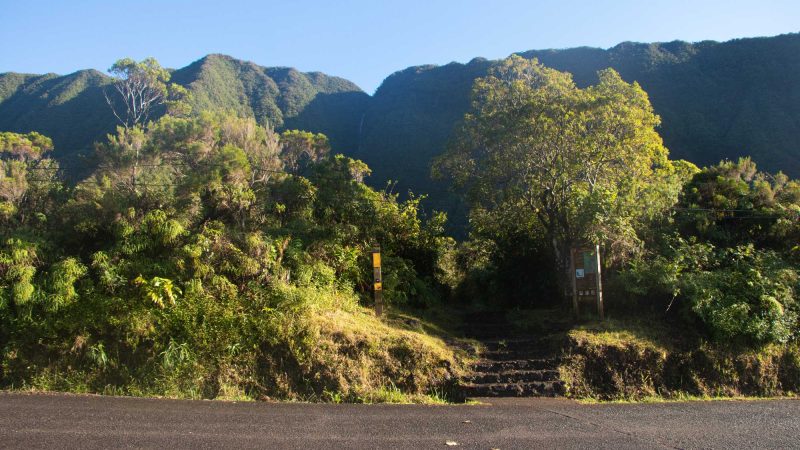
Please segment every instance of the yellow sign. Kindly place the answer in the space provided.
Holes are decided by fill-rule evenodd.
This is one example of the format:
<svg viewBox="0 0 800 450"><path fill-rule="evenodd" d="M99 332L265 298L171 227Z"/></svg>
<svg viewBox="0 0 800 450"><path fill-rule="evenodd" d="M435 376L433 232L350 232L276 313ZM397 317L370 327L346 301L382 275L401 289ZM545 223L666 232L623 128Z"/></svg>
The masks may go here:
<svg viewBox="0 0 800 450"><path fill-rule="evenodd" d="M380 253L374 252L376 253L372 253L373 268L377 268L381 267L381 257Z"/></svg>
<svg viewBox="0 0 800 450"><path fill-rule="evenodd" d="M381 291L382 289L382 283L380 282L375 282L374 285L374 290L377 291Z"/></svg>

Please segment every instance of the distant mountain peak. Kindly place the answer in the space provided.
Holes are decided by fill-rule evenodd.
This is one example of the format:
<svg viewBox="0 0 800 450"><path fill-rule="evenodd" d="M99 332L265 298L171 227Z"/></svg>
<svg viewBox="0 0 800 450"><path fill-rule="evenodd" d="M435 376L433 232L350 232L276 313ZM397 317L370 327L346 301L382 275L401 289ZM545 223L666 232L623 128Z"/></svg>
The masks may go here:
<svg viewBox="0 0 800 450"><path fill-rule="evenodd" d="M196 110L225 110L256 118L259 122L279 127L301 128L328 134L334 147L347 148L357 146L357 128L340 123L345 119L355 122L362 113L368 96L350 81L318 72L304 73L290 67L268 67L222 54L209 54L184 67L171 71L173 81L186 87L192 92ZM74 154L91 151L93 142L102 139L116 127L116 121L105 102L102 89L112 78L92 68L65 75L0 74L0 129L24 132L37 130L53 138L57 156L68 159Z"/></svg>

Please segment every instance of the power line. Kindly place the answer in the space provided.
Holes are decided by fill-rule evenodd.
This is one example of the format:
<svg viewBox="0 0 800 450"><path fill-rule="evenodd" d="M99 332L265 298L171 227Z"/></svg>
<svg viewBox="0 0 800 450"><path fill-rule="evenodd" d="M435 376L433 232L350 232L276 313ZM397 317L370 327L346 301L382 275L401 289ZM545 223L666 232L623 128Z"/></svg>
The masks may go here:
<svg viewBox="0 0 800 450"><path fill-rule="evenodd" d="M780 215L774 214L758 214L758 210L752 209L681 207L674 206L667 209L684 213L707 213L711 214L732 213L750 213L750 217L738 215L717 217L721 220L758 219L777 219L799 215L788 211L787 214ZM227 168L228 163L237 162L237 160L231 160L223 162L191 164L183 161L171 161L159 163L147 163L137 164L135 168L148 168L171 167L177 166L195 168ZM27 167L26 170L35 170L57 172L71 170L103 170L103 167L76 166L45 167ZM146 187L170 187L185 186L187 183L154 183L137 181L131 185ZM249 169L255 172L260 173L270 173L294 175L286 171L256 166ZM103 188L98 180L87 179L70 183L74 185L85 184L95 184L99 188ZM46 179L28 178L27 181L34 182L47 182L58 181L55 179ZM107 168L111 170L133 170L133 165L122 168ZM117 185L122 182L118 180L111 183Z"/></svg>
<svg viewBox="0 0 800 450"><path fill-rule="evenodd" d="M723 214L721 213L746 213L751 215L741 215L719 216L715 218L718 220L728 220L751 219L770 219L793 218L797 218L798 213L788 211L784 214L777 214L773 213L767 214L759 214L757 209L727 209L705 208L697 208L671 207L670 209L677 212L690 213Z"/></svg>
<svg viewBox="0 0 800 450"><path fill-rule="evenodd" d="M169 167L181 166L184 167L209 168L224 168L229 167L225 164L235 161L226 161L228 162L216 163L202 163L192 164L184 162L173 162L154 164L137 164L135 168L146 168ZM25 170L35 170L56 172L60 171L75 170L91 170L104 169L104 167L74 166L44 167L41 166L37 167L29 167ZM269 169L257 166L256 168L251 167L251 170L269 171L273 172L284 173L284 171L273 169ZM133 165L121 168L107 168L110 169L117 170L134 169Z"/></svg>
<svg viewBox="0 0 800 450"><path fill-rule="evenodd" d="M736 209L714 208L701 208L697 207L697 208L693 207L689 208L685 207L671 207L670 209L678 211L688 211L693 212L697 211L718 212L752 212L756 209Z"/></svg>
<svg viewBox="0 0 800 450"><path fill-rule="evenodd" d="M191 183L155 183L138 181L131 183L129 178L116 177L116 180L109 180L109 186L102 185L102 180L92 179L87 179L78 181L70 182L70 186L83 185L91 185L101 190L105 189L109 190L116 189L122 184L128 184L129 188L142 187L181 187L189 185ZM227 161L220 163L201 163L193 165L183 162L168 162L156 164L139 164L138 167L171 167L176 165L192 167L200 167L204 168L213 167L226 167L225 163L236 161ZM288 176L296 176L288 171L255 166L249 168L256 173L271 173L280 174ZM50 179L32 178L25 178L30 182L54 182L65 181L54 177ZM383 203L401 204L391 198L393 194L387 193L378 200ZM63 168L49 167L39 167L38 169L54 172L60 171ZM123 169L116 168L116 170L134 169L132 167L127 167ZM92 169L89 167L81 166L80 169Z"/></svg>

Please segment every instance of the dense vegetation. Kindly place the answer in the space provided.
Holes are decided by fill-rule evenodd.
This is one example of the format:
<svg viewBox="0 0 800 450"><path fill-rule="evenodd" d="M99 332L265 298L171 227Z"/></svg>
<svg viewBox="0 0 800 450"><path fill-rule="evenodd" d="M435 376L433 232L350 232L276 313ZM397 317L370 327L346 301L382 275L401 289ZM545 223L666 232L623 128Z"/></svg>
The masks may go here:
<svg viewBox="0 0 800 450"><path fill-rule="evenodd" d="M626 83L612 68L599 73L599 84L578 88L569 74L545 67L536 61L514 56L497 65L473 86L473 104L448 151L434 168L463 192L470 207L470 239L461 244L456 255L465 278L460 285L464 297L486 297L486 303L520 305L558 304L569 289L569 249L577 245L600 244L610 284L608 305L625 310L656 311L701 335L716 342L750 347L791 342L800 337L800 316L798 264L800 229L800 184L784 175L759 172L752 160L725 161L701 170L686 161L671 161L655 128L660 121L640 85Z"/></svg>
<svg viewBox="0 0 800 450"><path fill-rule="evenodd" d="M388 79L364 118L361 144L395 146L427 139L419 152L449 143L432 167L440 185L454 187L437 198L454 200L468 221L468 235L458 242L445 234L447 215L422 211L420 196L399 197L397 185L380 192L364 184L371 171L365 162L330 152L335 143L317 129L292 129L294 124L316 117L335 128L358 113L361 94L345 81L280 69L267 69L214 55L182 71L166 72L154 61L119 60L115 79L101 78L96 92L114 109L102 86L148 83L157 120L115 113L122 125L87 154L93 165L59 164L53 140L37 132L0 135L0 385L196 397L321 399L331 401L439 400L449 395L466 356L401 310L431 313L452 301L461 309L562 307L570 293L569 250L576 245L601 245L608 311L612 317L631 317L680 337L665 350L631 341L613 367L642 364L640 372L604 375L598 364L608 353L584 344L593 340L577 330L566 368L578 395L617 395L631 374L653 381L645 391L741 392L748 377L757 376L775 385L752 390L759 395L797 390L800 367L800 183L781 172L761 172L749 157L700 167L672 158L659 132L662 121L643 84L626 81L626 74L606 67L589 80L548 67L548 63L515 55L497 63L474 59L471 64L409 70ZM738 43L650 46L642 73L690 63L706 51ZM368 255L375 243L382 245L385 295L393 315L379 319L369 311L372 276ZM385 92L406 86L405 76L431 84L411 96L395 95L402 108L376 108ZM438 150L393 166L395 173L421 175ZM342 116L311 106L326 94L346 96L347 113ZM6 76L0 93L17 92L30 78ZM409 114L427 95L437 100L423 107L430 115ZM742 355L744 367L725 365L729 355ZM703 373L721 373L709 390ZM750 369L763 360L771 372ZM394 160L386 158L381 167L391 169ZM414 128L417 141L405 139Z"/></svg>
<svg viewBox="0 0 800 450"><path fill-rule="evenodd" d="M749 159L741 159L737 162L726 161L698 172L685 186L670 223L661 224L642 258L632 261L621 276L625 286L635 296L668 311L672 310L691 322L700 322L717 341L753 345L790 342L800 337L799 266L800 258L800 184L780 173L773 175L757 171L755 164Z"/></svg>
<svg viewBox="0 0 800 450"><path fill-rule="evenodd" d="M302 73L290 68L267 68L221 55L209 55L188 66L171 72L172 81L190 91L192 106L198 111L209 110L233 112L239 115L255 118L259 124L281 129L302 129L326 134L337 150L353 148L357 145L358 122L368 96L351 82L319 73ZM85 165L93 155L93 143L114 131L117 121L103 97L113 79L95 70L86 70L63 76L53 74L37 75L10 73L0 74L0 130L21 132L38 131L52 138L56 147L52 156L66 165ZM165 113L162 108L153 118Z"/></svg>
<svg viewBox="0 0 800 450"><path fill-rule="evenodd" d="M485 75L495 62L477 58L466 64L428 65L412 67L388 76L372 98L348 81L318 73L303 73L287 68L267 68L221 55L210 55L172 73L172 81L190 90L196 110L225 110L252 117L277 129L300 129L327 134L336 151L364 161L374 170L370 185L383 188L389 180L396 181L395 191L404 194L409 190L430 196L425 207L449 212L452 231L464 235L467 209L448 192L446 183L429 179L431 161L443 152L457 124L470 107L470 91L474 80ZM663 120L659 132L674 156L702 166L747 155L769 172L783 171L790 176L800 176L796 142L800 141L798 75L800 68L800 35L792 34L768 38L742 39L721 43L707 41L694 44L683 42L644 44L626 42L609 49L583 48L520 52L527 59L536 58L548 67L572 73L578 87L596 83L598 71L611 67L627 82L637 81L649 94L655 111ZM73 155L91 155L92 143L113 131L115 122L103 100L102 87L110 81L103 74L89 70L64 76L46 75L0 74L0 129L19 132L37 131L53 138L56 149L53 156L65 164L83 163Z"/></svg>
<svg viewBox="0 0 800 450"><path fill-rule="evenodd" d="M192 118L165 117L145 127L120 128L96 149L99 168L75 185L66 184L56 161L48 157L52 142L39 134L0 134L0 385L100 392L198 397L323 399L330 401L394 401L431 396L442 398L460 365L452 350L439 339L407 328L413 324L379 320L363 306L370 303L371 270L367 253L377 243L381 244L387 276L384 281L389 304L414 306L438 299L442 285L436 281L440 255L452 242L441 234L441 218L422 221L416 199L398 203L396 196L372 190L361 181L370 174L367 165L340 155L331 156L326 136L292 130L279 135L251 119L204 112Z"/></svg>

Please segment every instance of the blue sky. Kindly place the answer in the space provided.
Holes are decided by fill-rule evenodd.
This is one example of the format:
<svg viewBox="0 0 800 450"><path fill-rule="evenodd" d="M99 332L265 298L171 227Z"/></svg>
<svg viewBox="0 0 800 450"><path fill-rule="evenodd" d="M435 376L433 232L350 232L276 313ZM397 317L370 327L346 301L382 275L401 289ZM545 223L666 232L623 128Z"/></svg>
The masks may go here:
<svg viewBox="0 0 800 450"><path fill-rule="evenodd" d="M105 71L118 57L130 56L139 59L153 55L166 67L182 67L208 53L222 53L268 66L292 66L304 71L320 71L350 79L371 94L388 74L414 64L466 62L476 56L498 59L516 51L589 45L606 48L623 41L724 40L739 37L766 36L800 31L800 0L724 1L644 0L542 1L500 0L421 1L339 0L329 1L149 0L119 2L108 0L0 0L0 43L0 71L69 73L86 67Z"/></svg>

